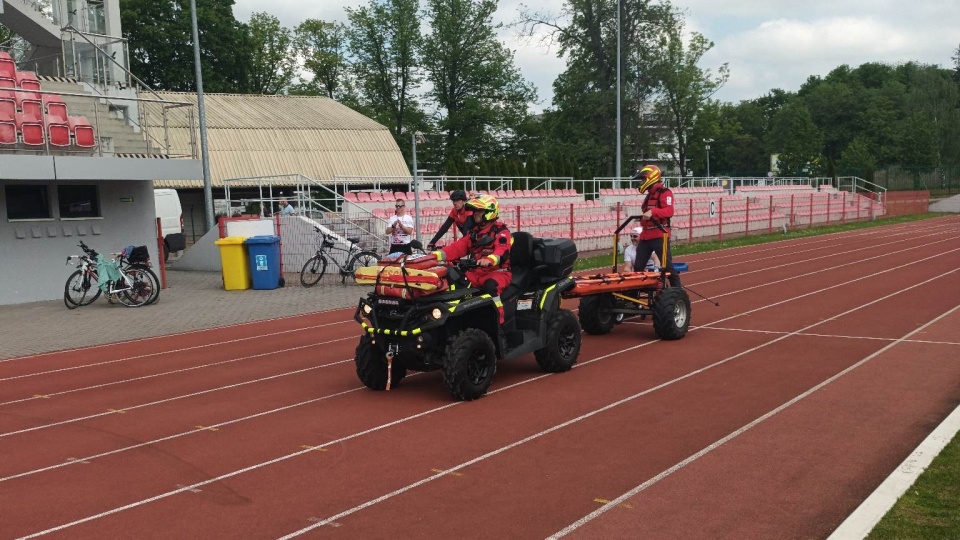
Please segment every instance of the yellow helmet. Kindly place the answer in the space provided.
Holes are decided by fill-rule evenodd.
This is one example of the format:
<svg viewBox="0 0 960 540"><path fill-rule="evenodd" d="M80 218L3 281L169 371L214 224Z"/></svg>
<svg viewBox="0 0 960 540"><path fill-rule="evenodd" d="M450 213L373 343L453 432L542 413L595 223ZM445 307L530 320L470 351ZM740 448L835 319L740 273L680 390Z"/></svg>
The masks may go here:
<svg viewBox="0 0 960 540"><path fill-rule="evenodd" d="M642 168L633 178L635 180L640 180L639 191L642 193L661 180L662 175L660 169L654 165L649 165Z"/></svg>
<svg viewBox="0 0 960 540"><path fill-rule="evenodd" d="M483 210L484 212L483 217L484 221L495 221L499 216L499 205L497 199L490 195L478 195L467 202L465 206L471 210Z"/></svg>

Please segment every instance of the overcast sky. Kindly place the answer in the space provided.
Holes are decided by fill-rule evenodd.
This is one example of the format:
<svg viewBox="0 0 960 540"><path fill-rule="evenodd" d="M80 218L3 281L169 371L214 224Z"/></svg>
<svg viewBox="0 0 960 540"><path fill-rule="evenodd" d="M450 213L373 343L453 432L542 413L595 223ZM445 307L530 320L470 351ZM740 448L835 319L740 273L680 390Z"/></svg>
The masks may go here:
<svg viewBox="0 0 960 540"><path fill-rule="evenodd" d="M809 75L824 75L837 66L845 64L855 67L867 62L899 63L911 60L952 69L951 57L960 45L960 0L918 0L911 2L900 0L724 0L677 0L672 4L686 10L688 28L700 32L716 45L703 59L700 67L714 71L723 63L729 63L730 79L715 97L730 102L760 97L775 87L795 92ZM254 11L265 11L279 18L281 24L291 29L307 18L346 22L345 6L362 6L367 0L235 0L234 14L237 19L246 22ZM524 77L537 87L540 101L538 110L550 106L553 80L564 69L564 61L538 43L527 43L519 38L515 29L503 28L500 35L503 42L515 52L515 61ZM501 0L496 15L497 22L509 23L517 20L521 0ZM524 0L527 5L541 5L558 12L563 0Z"/></svg>

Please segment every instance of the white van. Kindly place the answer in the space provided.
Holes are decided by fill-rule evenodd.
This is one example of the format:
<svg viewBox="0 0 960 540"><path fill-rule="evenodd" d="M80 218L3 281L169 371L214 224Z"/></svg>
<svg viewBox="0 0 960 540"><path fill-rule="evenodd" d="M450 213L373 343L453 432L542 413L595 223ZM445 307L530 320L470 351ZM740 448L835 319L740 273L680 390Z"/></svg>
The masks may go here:
<svg viewBox="0 0 960 540"><path fill-rule="evenodd" d="M185 249L185 236L183 232L183 218L181 204L176 189L154 189L156 217L160 219L161 227L161 234L164 239L164 246L163 261L168 260L170 253L178 253Z"/></svg>

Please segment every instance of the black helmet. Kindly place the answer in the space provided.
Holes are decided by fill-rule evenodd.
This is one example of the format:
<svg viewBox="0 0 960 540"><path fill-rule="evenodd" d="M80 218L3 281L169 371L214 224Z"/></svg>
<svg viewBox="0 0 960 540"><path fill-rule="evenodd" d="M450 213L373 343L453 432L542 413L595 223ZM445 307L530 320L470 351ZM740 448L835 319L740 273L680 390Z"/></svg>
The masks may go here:
<svg viewBox="0 0 960 540"><path fill-rule="evenodd" d="M455 190L450 193L450 197L449 197L451 201L456 201L458 200L463 201L467 201L467 197L464 190Z"/></svg>

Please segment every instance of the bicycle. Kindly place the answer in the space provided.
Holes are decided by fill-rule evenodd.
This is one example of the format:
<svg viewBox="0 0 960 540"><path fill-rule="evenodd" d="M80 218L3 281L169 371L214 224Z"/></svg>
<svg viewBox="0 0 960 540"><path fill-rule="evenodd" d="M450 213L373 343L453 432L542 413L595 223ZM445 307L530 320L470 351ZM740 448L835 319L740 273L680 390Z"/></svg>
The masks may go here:
<svg viewBox="0 0 960 540"><path fill-rule="evenodd" d="M373 251L361 249L358 243L360 238L345 238L351 244L346 248L337 246L333 236L325 233L315 226L314 230L318 233L317 248L316 254L305 263L300 273L300 282L305 287L311 287L317 284L324 275L328 264L328 257L338 268L342 283L345 284L348 276L354 276L355 269L359 267L376 265L381 257ZM347 253L347 262L342 265L332 254L333 250Z"/></svg>
<svg viewBox="0 0 960 540"><path fill-rule="evenodd" d="M100 287L98 266L100 254L87 246L81 241L78 245L85 253L79 256L71 255L67 257L67 265L75 258L78 260L77 269L69 276L64 288L64 303L68 309L88 305L97 300L105 288L112 304L114 298L126 307L139 307L156 301L159 293L159 281L150 269L140 262L129 263L124 261L125 254L114 254L120 277L110 282L106 287Z"/></svg>

